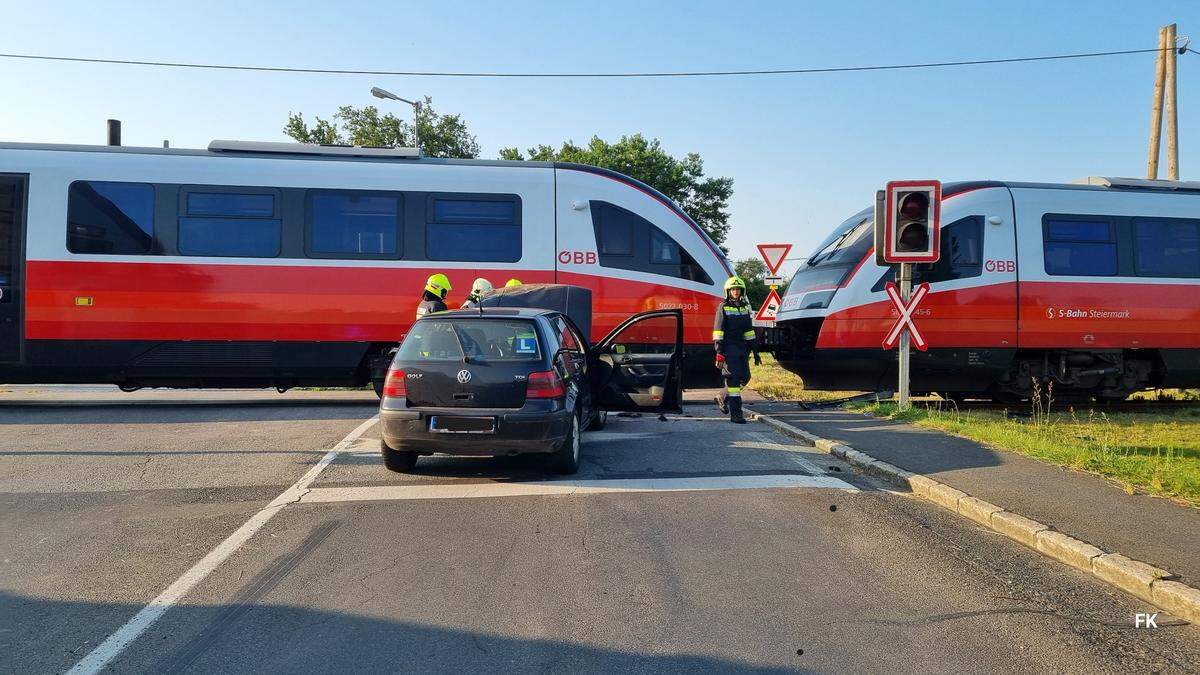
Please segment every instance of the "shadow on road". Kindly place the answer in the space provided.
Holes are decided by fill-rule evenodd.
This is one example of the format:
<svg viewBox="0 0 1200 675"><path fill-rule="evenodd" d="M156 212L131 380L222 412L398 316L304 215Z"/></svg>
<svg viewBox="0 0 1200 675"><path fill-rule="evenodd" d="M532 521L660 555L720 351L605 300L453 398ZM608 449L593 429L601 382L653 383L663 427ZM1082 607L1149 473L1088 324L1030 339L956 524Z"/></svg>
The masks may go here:
<svg viewBox="0 0 1200 675"><path fill-rule="evenodd" d="M649 654L632 650L619 650L554 639L503 635L416 622L283 605L261 604L244 597L241 602L204 606L175 606L110 665L115 672L220 672L224 673L305 672L443 672L556 671L628 673L633 672L782 672L786 670L694 653ZM0 592L0 606L5 608L7 626L20 628L0 632L0 672L63 672L86 654L142 607L125 604L52 601Z"/></svg>
<svg viewBox="0 0 1200 675"><path fill-rule="evenodd" d="M774 406L762 405L754 409L796 425L818 436L848 444L856 449L913 472L932 475L969 469L1000 466L1003 462L998 452L976 442L932 430L918 428L899 421L867 417L859 413L836 411L801 411L792 406Z"/></svg>

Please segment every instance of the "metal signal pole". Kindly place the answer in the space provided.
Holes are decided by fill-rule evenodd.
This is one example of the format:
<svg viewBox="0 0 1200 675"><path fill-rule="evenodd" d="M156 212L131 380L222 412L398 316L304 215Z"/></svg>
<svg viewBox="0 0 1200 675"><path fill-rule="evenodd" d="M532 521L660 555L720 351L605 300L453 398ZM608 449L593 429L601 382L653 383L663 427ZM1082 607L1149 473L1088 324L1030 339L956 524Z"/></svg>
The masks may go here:
<svg viewBox="0 0 1200 675"><path fill-rule="evenodd" d="M907 328L901 331L898 348L898 397L898 410L903 411L910 409L910 334ZM906 306L910 302L912 279L912 263L900 263L899 270L899 293Z"/></svg>

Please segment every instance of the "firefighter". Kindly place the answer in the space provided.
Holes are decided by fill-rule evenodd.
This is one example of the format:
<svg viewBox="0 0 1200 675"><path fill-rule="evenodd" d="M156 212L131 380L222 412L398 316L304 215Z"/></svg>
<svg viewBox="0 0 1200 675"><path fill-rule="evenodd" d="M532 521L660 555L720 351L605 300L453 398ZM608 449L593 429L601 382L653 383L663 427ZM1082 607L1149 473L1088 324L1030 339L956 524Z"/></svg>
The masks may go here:
<svg viewBox="0 0 1200 675"><path fill-rule="evenodd" d="M506 282L505 287L508 288L517 287L522 285L522 283L519 279L511 278Z"/></svg>
<svg viewBox="0 0 1200 675"><path fill-rule="evenodd" d="M493 285L485 278L477 278L472 285L470 293L466 301L462 304L461 309L474 309L479 307L480 301L483 297L491 293L494 289Z"/></svg>
<svg viewBox="0 0 1200 675"><path fill-rule="evenodd" d="M416 318L419 319L427 314L448 310L445 300L451 288L450 282L445 274L438 273L430 276L427 280L421 300L416 311Z"/></svg>
<svg viewBox="0 0 1200 675"><path fill-rule="evenodd" d="M724 379L725 389L716 398L717 404L723 414L728 413L732 423L742 424L746 423L742 408L742 390L750 380L749 357L754 350L756 337L753 327L752 309L745 295L746 284L739 276L732 276L724 283L726 298L715 314L713 333L713 339L716 352L716 365Z"/></svg>

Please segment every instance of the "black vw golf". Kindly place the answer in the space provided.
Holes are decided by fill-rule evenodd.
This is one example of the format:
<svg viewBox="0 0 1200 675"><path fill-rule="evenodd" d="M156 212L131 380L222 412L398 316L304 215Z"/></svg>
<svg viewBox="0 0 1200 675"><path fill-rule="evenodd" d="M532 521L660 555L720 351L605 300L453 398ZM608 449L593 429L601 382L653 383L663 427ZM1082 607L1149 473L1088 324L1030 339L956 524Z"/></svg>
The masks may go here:
<svg viewBox="0 0 1200 675"><path fill-rule="evenodd" d="M602 426L607 411L681 412L682 311L674 310L651 311L632 316L596 345L591 345L567 315L547 309L494 308L485 310L459 310L428 315L416 321L402 343L388 371L381 402L382 453L385 465L394 472L412 470L419 455L435 454L490 456L526 454L545 454L553 471L565 474L575 473L580 462L580 430Z"/></svg>

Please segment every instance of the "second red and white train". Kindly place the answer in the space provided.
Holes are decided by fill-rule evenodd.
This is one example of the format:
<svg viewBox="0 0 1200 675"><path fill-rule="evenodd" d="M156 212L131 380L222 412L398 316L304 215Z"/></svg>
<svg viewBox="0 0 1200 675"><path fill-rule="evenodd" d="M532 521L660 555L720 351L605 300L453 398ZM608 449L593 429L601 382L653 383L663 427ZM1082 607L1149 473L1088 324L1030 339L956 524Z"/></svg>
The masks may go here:
<svg viewBox="0 0 1200 675"><path fill-rule="evenodd" d="M984 181L945 184L943 192L941 256L938 263L917 266L913 283L930 282L931 290L914 317L931 348L912 354L912 390L1004 399L1030 397L1034 387L1054 382L1054 392L1117 400L1150 387L1200 387L1200 183L1093 178L1075 185ZM772 338L778 359L789 369L800 374L809 388L878 391L896 387L896 355L881 348L881 340L897 316L883 289L894 273L873 262L872 211L867 208L843 222L801 266L790 282Z"/></svg>

